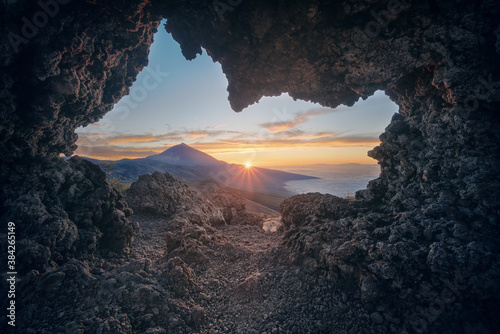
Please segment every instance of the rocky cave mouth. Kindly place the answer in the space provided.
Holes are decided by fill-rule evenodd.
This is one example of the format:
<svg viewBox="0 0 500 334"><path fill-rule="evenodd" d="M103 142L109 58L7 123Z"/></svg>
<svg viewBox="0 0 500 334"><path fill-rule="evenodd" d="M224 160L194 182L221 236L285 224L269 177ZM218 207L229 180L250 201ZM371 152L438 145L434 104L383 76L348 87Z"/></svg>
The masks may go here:
<svg viewBox="0 0 500 334"><path fill-rule="evenodd" d="M239 148L244 151L238 161L232 157L231 163L242 164L250 160L257 166L265 167L254 161L260 153L259 142L290 140L290 146L297 157L309 150L293 142L293 138L303 136L333 141L330 146L323 144L322 149L335 149L329 152L332 164L349 163L376 164L375 160L367 157L367 152L379 144L378 138L387 126L394 113L398 112L397 105L389 99L382 90L375 91L374 95L361 97L351 106L340 105L336 108L327 108L319 104L301 100L293 100L287 92L282 92L280 96L269 97L265 96L239 113L234 113L227 99L227 81L219 63L214 63L205 50L193 60L186 61L177 42L164 29L159 29L150 48L148 65L143 68L130 88L129 94L120 99L102 119L85 127L76 128L78 149L73 153L80 156L114 161L124 158L142 158L174 145L182 143L210 148L203 136L209 137L214 144L218 141L235 142L235 138L211 137L210 129L220 129L238 134ZM308 118L317 119L317 115L332 114L328 119L323 119L324 124L329 124L322 128L313 123L315 132L292 125L295 118L304 117L307 125ZM249 122L253 126L252 133L241 132L241 122L236 119L246 113L245 123ZM175 122L167 128L161 126L169 122L174 111L183 115L183 122ZM202 127L197 120L202 119L209 110L215 110L208 126ZM336 189L335 195L348 193L353 194L358 190L366 188L366 184L356 188L346 189L342 192ZM181 94L184 98L200 103L190 103L188 107L182 107L179 101ZM297 158L295 164L312 164L305 153L303 158ZM147 130L140 123L145 119L155 120ZM283 125L285 130L275 130L271 128ZM285 136L286 130L290 132L290 139ZM261 137L252 143L251 137ZM327 159L314 163L328 163ZM110 142L102 139L107 137L111 137ZM173 88L172 82L180 82ZM283 162L277 166L289 166ZM160 25L167 25L166 19ZM341 158L347 154L350 158ZM269 149L263 146L262 151Z"/></svg>
<svg viewBox="0 0 500 334"><path fill-rule="evenodd" d="M127 91L146 62L149 46L162 18L168 19L167 30L181 46L185 59L193 59L203 46L221 64L228 81L229 100L234 111L240 111L264 96L275 96L287 91L294 98L313 101L325 106L349 105L382 89L400 108L370 156L379 161L382 173L351 204L333 196L299 195L286 200L280 208L285 229L282 252L291 252L287 260L276 258L314 280L332 296L330 305L322 306L323 319L307 324L319 332L329 329L382 333L393 332L494 333L500 330L498 319L500 262L499 257L499 123L500 5L495 2L428 1L417 3L395 1L337 2L319 1L303 2L261 1L207 2L130 0L115 4L55 0L37 3L25 1L2 2L0 56L1 174L0 209L3 229L15 221L19 280L17 320L21 330L51 332L67 323L76 331L162 333L167 328L180 333L196 328L207 333L202 307L169 302L187 295L207 300L196 287L194 271L177 257L152 270L150 261L134 261L126 257L137 226L123 197L109 186L101 169L77 157L63 162L58 154L71 155L76 147L75 128L98 121ZM279 312L268 315L280 329L292 331L302 327ZM68 294L85 301L77 311L69 303ZM94 312L87 288L97 292L98 310ZM265 323L250 323L255 330L274 330ZM195 227L190 232L197 241L206 235ZM248 286L270 277L253 275ZM189 290L177 283L184 280L191 284ZM318 311L314 309L296 312L308 315ZM306 291L310 286L307 280L299 286ZM7 248L7 239L2 236L2 247Z"/></svg>

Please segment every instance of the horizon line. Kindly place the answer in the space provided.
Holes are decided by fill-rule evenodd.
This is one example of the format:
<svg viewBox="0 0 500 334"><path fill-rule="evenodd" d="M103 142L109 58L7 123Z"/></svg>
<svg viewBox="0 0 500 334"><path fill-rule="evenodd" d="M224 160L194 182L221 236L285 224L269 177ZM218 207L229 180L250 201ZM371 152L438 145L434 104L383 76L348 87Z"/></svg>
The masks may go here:
<svg viewBox="0 0 500 334"><path fill-rule="evenodd" d="M297 164L260 164L258 165L252 164L252 167L280 167L303 166L308 166L327 165L325 166L332 165L345 165L352 164L369 166L374 165L378 165L378 163L369 163L347 162L342 163L319 163ZM108 161L115 162L123 160L129 160L144 159L148 157L134 158L128 158L124 157L116 159L110 158L96 158L82 155L74 154L68 158L62 154L59 156L64 159L69 159L77 156L82 158L95 160L102 161ZM244 165L244 163L227 162L222 160L216 159L225 163L235 165Z"/></svg>

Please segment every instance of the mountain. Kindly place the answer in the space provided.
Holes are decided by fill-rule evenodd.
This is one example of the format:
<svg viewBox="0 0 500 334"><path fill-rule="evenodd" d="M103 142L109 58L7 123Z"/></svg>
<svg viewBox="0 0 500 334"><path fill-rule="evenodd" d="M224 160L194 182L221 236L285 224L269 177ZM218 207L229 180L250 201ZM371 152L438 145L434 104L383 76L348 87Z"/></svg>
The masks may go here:
<svg viewBox="0 0 500 334"><path fill-rule="evenodd" d="M218 166L225 163L220 161L205 153L195 149L186 144L183 143L172 147L157 155L148 156L146 159L159 161L170 164L174 165L183 166Z"/></svg>
<svg viewBox="0 0 500 334"><path fill-rule="evenodd" d="M317 177L257 167L247 168L243 165L231 164L218 160L207 154L185 144L181 144L172 147L159 154L137 159L124 159L116 161L104 161L86 158L94 163L100 165L110 175L125 183L131 183L136 181L140 175L151 174L157 171L163 173L167 172L176 178L185 181L192 181L213 180L224 186L248 192L244 197L272 208L276 210L276 205L270 206L271 201L276 204L278 200L296 194L285 189L285 183L289 181L312 179L318 179ZM259 195L248 197L249 192Z"/></svg>

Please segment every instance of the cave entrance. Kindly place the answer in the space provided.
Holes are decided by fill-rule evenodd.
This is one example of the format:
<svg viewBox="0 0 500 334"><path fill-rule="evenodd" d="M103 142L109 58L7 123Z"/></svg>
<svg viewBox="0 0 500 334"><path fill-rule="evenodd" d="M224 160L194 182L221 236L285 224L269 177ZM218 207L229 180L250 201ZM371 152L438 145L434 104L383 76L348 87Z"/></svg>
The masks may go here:
<svg viewBox="0 0 500 334"><path fill-rule="evenodd" d="M139 159L159 154L169 148L183 143L225 162L244 166L241 179L251 178L255 166L312 176L320 179L294 180L286 182L284 189L289 192L322 192L344 197L352 196L355 191L366 188L367 183L378 176L380 169L374 160L366 156L368 151L379 144L379 137L398 108L381 90L365 100L360 100L351 107L342 105L336 108L326 108L318 104L299 100L294 101L287 93L276 97L264 97L260 102L250 106L241 113L234 113L227 99L227 80L219 63L214 63L206 52L191 61L186 61L177 42L160 26L150 50L149 65L140 73L130 91L101 121L77 130L79 137L77 155L108 161L112 165L122 159ZM223 183L232 177L219 172L214 175L216 180ZM120 175L119 180L129 184L135 178ZM248 180L238 180L243 183L242 188L249 189ZM153 166L141 170L148 174Z"/></svg>

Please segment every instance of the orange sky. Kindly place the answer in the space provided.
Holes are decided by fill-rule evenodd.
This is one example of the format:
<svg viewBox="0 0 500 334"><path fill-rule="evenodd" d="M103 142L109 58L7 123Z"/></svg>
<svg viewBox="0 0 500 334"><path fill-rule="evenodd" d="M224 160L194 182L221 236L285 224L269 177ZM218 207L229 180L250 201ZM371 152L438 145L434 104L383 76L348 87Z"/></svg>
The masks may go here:
<svg viewBox="0 0 500 334"><path fill-rule="evenodd" d="M348 138L343 139L315 140L298 142L294 141L288 146L280 142L255 141L251 144L224 141L216 142L188 144L192 147L211 155L217 159L231 163L243 164L249 162L256 166L273 166L315 164L329 164L350 163L375 164L375 160L367 156L367 152L380 143L378 139L370 138ZM96 138L92 140L81 139L76 154L102 160L112 160L141 158L161 152L177 143L165 146L150 146L151 142L144 137L131 138L111 140Z"/></svg>
<svg viewBox="0 0 500 334"><path fill-rule="evenodd" d="M211 155L220 160L235 163L244 163L248 161L253 165L258 166L289 166L313 164L335 164L348 163L375 164L378 162L366 155L368 149L363 147L337 147L335 148L301 149L294 149L274 150L254 152L250 151L238 153L216 153Z"/></svg>

